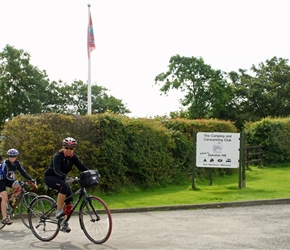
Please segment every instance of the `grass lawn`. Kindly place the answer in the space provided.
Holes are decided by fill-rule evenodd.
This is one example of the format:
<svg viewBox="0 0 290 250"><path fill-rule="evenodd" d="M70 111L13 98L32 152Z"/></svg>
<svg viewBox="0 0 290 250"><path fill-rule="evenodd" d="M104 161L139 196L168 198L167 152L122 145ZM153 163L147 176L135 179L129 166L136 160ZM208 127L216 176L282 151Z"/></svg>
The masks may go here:
<svg viewBox="0 0 290 250"><path fill-rule="evenodd" d="M143 191L138 190L123 192L116 194L96 194L104 200L111 209L118 208L132 208L158 206L182 205L195 204L201 204L219 202L244 201L249 200L257 200L283 198L290 198L290 164L289 166L273 167L264 167L260 168L252 166L246 172L246 187L239 190L238 183L239 178L238 174L219 178L214 178L211 186L210 187L208 179L200 180L195 181L196 190L192 190L191 185L189 182L182 185L174 186L170 186L162 188Z"/></svg>

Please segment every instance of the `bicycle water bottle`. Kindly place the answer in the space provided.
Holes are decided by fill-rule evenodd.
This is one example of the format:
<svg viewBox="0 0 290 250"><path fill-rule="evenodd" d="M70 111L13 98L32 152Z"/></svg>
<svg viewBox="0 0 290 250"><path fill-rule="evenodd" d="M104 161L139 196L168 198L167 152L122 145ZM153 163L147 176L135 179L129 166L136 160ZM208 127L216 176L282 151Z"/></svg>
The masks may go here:
<svg viewBox="0 0 290 250"><path fill-rule="evenodd" d="M65 212L65 213L67 217L70 212L72 207L72 204L70 203L66 205Z"/></svg>

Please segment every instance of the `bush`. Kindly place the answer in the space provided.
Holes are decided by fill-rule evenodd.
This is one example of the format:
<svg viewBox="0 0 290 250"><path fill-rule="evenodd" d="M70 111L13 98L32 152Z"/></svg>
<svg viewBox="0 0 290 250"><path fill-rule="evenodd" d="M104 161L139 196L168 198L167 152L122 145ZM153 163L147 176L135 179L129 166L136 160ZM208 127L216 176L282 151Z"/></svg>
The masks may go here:
<svg viewBox="0 0 290 250"><path fill-rule="evenodd" d="M263 152L263 164L278 163L290 162L290 118L265 118L260 121L252 123L245 123L245 132L247 144L252 145L264 145Z"/></svg>

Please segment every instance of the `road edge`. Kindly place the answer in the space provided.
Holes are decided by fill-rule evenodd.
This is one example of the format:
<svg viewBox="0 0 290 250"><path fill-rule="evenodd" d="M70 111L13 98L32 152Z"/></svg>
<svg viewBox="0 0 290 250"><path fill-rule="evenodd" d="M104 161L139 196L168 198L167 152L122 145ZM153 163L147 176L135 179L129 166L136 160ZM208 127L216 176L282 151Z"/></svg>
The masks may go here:
<svg viewBox="0 0 290 250"><path fill-rule="evenodd" d="M259 200L244 201L230 202L220 202L204 204L189 204L185 205L165 206L144 207L136 208L110 209L111 213L127 213L140 212L161 211L179 210L198 209L211 209L216 208L235 207L250 206L267 205L286 204L290 204L290 198L281 198L281 199Z"/></svg>

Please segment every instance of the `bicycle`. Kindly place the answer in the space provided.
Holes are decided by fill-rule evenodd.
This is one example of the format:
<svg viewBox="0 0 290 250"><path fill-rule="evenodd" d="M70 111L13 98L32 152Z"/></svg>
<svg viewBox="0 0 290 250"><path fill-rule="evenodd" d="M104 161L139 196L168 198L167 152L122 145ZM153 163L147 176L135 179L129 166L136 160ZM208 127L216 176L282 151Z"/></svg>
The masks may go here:
<svg viewBox="0 0 290 250"><path fill-rule="evenodd" d="M19 185L21 186L20 194L18 190L15 190L9 193L8 192L7 212L7 218L11 219L14 216L17 209L18 208L19 215L24 225L28 228L30 228L28 220L28 209L30 204L32 200L38 196L35 192L29 192L32 191L36 188L36 183L31 181L23 182L25 181L19 181ZM11 203L10 201L11 197L15 197L15 202ZM0 224L0 230L5 227L6 224ZM30 191L28 191L24 188L30 185ZM2 201L2 199L0 195L0 204ZM1 216L2 218L2 214L0 210Z"/></svg>
<svg viewBox="0 0 290 250"><path fill-rule="evenodd" d="M57 202L52 197L45 195L41 195L34 199L30 205L28 217L29 222L32 233L41 241L51 241L58 235L59 231L67 232L68 222L79 204L79 214L78 212L80 226L87 238L95 244L102 244L108 240L112 231L112 219L110 211L105 202L100 198L96 196L93 196L87 193L86 188L94 185L88 185L82 181L82 174L89 173L94 174L92 169L81 173L80 177L72 178L66 182L77 183L81 184L80 188L65 200L77 196L76 200L72 205L71 210L62 218L56 219Z"/></svg>

